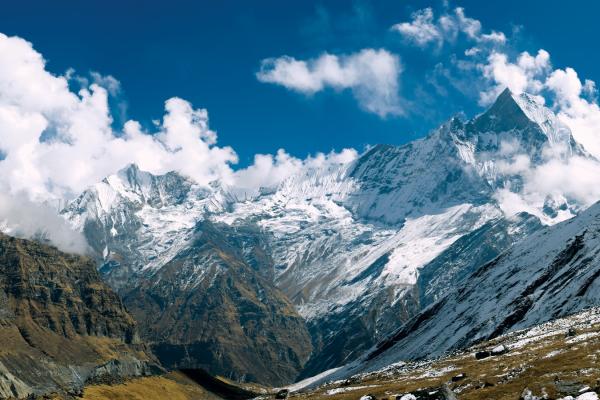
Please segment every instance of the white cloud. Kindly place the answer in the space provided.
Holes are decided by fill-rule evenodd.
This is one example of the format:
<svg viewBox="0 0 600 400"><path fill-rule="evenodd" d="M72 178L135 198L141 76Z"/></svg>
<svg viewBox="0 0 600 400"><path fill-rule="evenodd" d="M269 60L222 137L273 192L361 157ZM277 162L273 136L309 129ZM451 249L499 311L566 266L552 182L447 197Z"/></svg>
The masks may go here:
<svg viewBox="0 0 600 400"><path fill-rule="evenodd" d="M82 250L80 238L48 215L56 213L39 205L46 202L54 203L75 196L89 186L133 162L142 169L157 174L176 170L205 185L216 180L227 186L254 192L261 186L275 186L297 169L318 158L334 163L349 155L348 151L310 157L306 160L297 159L281 151L274 157L270 155L257 155L253 166L236 171L232 167L238 160L234 149L217 145L217 133L210 129L207 110L194 108L188 101L175 97L165 101L165 114L150 132L144 131L138 121L126 121L122 132L113 132L111 112L108 103L110 93L117 94L121 87L117 79L93 73L90 80L76 76L73 70L58 76L46 71L44 58L25 39L0 35L0 189L0 229L23 236L35 236L42 232L55 244L66 250ZM372 90L385 97L384 90L377 85L385 85L389 66L379 59L383 53L367 51L339 64L344 73L343 82L351 82L354 93L365 105L383 112L383 107L370 98ZM76 79L81 89L76 93L69 89L69 79ZM361 78L352 75L373 75L375 83L358 82Z"/></svg>
<svg viewBox="0 0 600 400"><path fill-rule="evenodd" d="M392 26L391 30L398 32L418 46L423 47L432 42L440 43L443 42L443 33L436 24L433 17L433 12L431 8L426 8L412 13L412 21L399 23Z"/></svg>
<svg viewBox="0 0 600 400"><path fill-rule="evenodd" d="M587 80L582 84L575 70L571 68L567 68L564 70L558 69L553 71L547 79L545 84L548 89L554 93L558 107L558 117L572 129L575 139L583 145L585 149L600 159L600 108L595 101L595 82ZM593 100L586 98L591 96Z"/></svg>
<svg viewBox="0 0 600 400"><path fill-rule="evenodd" d="M542 89L544 84L543 81L545 75L551 68L549 53L541 48L535 56L533 56L527 52L521 53L515 62L510 62L506 54L494 51L488 56L486 64L478 64L484 78L493 84L480 93L480 104L486 106L494 102L497 97L507 86L513 93L518 94L525 92L532 94L538 94Z"/></svg>
<svg viewBox="0 0 600 400"><path fill-rule="evenodd" d="M0 163L0 184L5 192L16 193L26 192L33 200L69 197L130 162L135 162L142 168L156 173L178 170L205 184L216 179L231 179L232 171L230 165L238 160L233 148L216 146L216 133L209 128L207 110L193 108L188 102L178 98L169 99L165 104L165 115L156 132L143 132L136 121L127 121L123 134L113 131L111 127L112 119L108 105L108 92L101 84L113 91L118 90L119 84L114 78L92 74L93 83L76 93L70 91L66 76L55 76L46 71L43 57L33 49L31 44L19 38L0 35L0 50L4 56L0 59L0 147L5 157Z"/></svg>
<svg viewBox="0 0 600 400"><path fill-rule="evenodd" d="M53 208L48 205L31 202L25 195L16 195L16 196L0 193L0 231L15 237L28 238L35 238L46 241L64 251L79 253L85 253L88 249L87 243L82 233L72 231L66 221L58 215L57 208Z"/></svg>
<svg viewBox="0 0 600 400"><path fill-rule="evenodd" d="M328 88L339 90L349 89L363 109L383 117L390 115L399 115L403 113L398 93L399 87L399 77L402 71L402 67L398 56L394 55L383 49L364 49L356 53L340 56L326 53L317 58L305 61L286 56L262 60L260 71L256 74L258 81L281 85L291 90L310 95Z"/></svg>
<svg viewBox="0 0 600 400"><path fill-rule="evenodd" d="M291 156L282 149L280 149L275 156L262 154L255 155L253 164L247 168L235 172L234 179L232 186L234 192L240 196L250 197L256 195L260 188L272 188L292 175L299 173L304 169L317 168L325 168L331 166L349 163L358 157L357 151L353 149L343 149L340 153L332 152L328 154L320 153L302 160Z"/></svg>
<svg viewBox="0 0 600 400"><path fill-rule="evenodd" d="M451 12L447 12L443 14L436 20L432 9L428 8L422 9L415 12L411 15L411 21L398 23L392 26L391 30L399 33L408 41L420 47L425 47L430 44L434 44L439 48L446 42L454 43L461 32L468 40L479 43L502 44L506 42L506 37L503 32L492 31L486 34L482 33L482 26L480 21L466 16L464 8L458 7Z"/></svg>

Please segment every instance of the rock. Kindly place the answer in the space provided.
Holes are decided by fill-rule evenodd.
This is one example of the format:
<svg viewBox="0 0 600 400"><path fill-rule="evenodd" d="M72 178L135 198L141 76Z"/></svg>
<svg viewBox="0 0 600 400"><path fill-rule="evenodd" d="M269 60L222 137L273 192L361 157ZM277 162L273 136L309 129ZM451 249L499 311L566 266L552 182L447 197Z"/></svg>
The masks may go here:
<svg viewBox="0 0 600 400"><path fill-rule="evenodd" d="M275 397L277 399L285 399L287 398L289 394L289 390L285 389L281 389L283 390L278 391Z"/></svg>
<svg viewBox="0 0 600 400"><path fill-rule="evenodd" d="M508 352L508 348L502 344L493 348L490 353L491 353L492 356L498 356L504 354Z"/></svg>
<svg viewBox="0 0 600 400"><path fill-rule="evenodd" d="M475 358L478 360L484 359L489 357L491 356L491 352L489 351L485 351L485 350L483 351L477 351L475 354Z"/></svg>
<svg viewBox="0 0 600 400"><path fill-rule="evenodd" d="M520 400L540 400L543 398L534 395L530 389L529 388L525 388L522 393L519 399Z"/></svg>
<svg viewBox="0 0 600 400"><path fill-rule="evenodd" d="M571 396L575 397L581 394L581 390L586 388L586 385L579 382L569 381L563 381L556 378L554 383L556 390L560 395L565 396Z"/></svg>
<svg viewBox="0 0 600 400"><path fill-rule="evenodd" d="M465 373L461 373L457 375L452 377L451 380L453 382L457 382L466 378L466 374Z"/></svg>
<svg viewBox="0 0 600 400"><path fill-rule="evenodd" d="M33 241L13 238L0 233L0 305L2 317L0 325L0 397L40 397L49 394L76 396L96 369L106 365L106 360L113 358L115 363L126 364L151 364L157 362L139 341L134 321L115 292L101 281L94 262L88 258L60 252L56 248ZM135 368L112 369L113 375L121 377L140 376Z"/></svg>
<svg viewBox="0 0 600 400"><path fill-rule="evenodd" d="M456 395L451 391L447 385L445 385L440 387L423 389L411 392L404 397L400 397L401 400L414 400L412 399L421 400L457 400ZM407 396L413 396L411 397L405 397Z"/></svg>
<svg viewBox="0 0 600 400"><path fill-rule="evenodd" d="M376 397L370 394L366 394L368 395L365 395L361 397L360 396L360 400L377 400Z"/></svg>
<svg viewBox="0 0 600 400"><path fill-rule="evenodd" d="M295 380L311 353L312 344L306 324L285 295L251 266L242 255L243 251L228 235L230 228L204 221L195 226L195 235L187 246L152 276L123 295L125 304L138 323L144 339L165 367L171 369L204 369L214 375L224 375L236 380L252 381L280 387Z"/></svg>
<svg viewBox="0 0 600 400"><path fill-rule="evenodd" d="M577 397L576 398L575 400L599 400L599 397L597 393L593 392L589 392L581 394Z"/></svg>
<svg viewBox="0 0 600 400"><path fill-rule="evenodd" d="M494 384L487 381L479 380L472 383L473 387L478 388L476 389L481 389L494 386Z"/></svg>

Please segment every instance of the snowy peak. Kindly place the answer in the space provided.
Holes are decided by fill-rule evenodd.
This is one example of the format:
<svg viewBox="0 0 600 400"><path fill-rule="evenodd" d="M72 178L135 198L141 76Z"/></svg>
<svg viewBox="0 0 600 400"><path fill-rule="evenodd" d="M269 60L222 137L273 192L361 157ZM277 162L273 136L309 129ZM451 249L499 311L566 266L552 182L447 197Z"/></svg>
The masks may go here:
<svg viewBox="0 0 600 400"><path fill-rule="evenodd" d="M466 129L469 136L477 136L481 137L492 133L504 140L518 141L525 151L539 153L542 147L548 145L557 149L566 156L581 152L581 148L576 144L568 127L560 121L552 111L543 105L541 100L531 95L524 93L517 95L513 93L508 89L504 89L490 109L468 123ZM482 149L488 151L488 146Z"/></svg>
<svg viewBox="0 0 600 400"><path fill-rule="evenodd" d="M533 122L523 110L521 103L527 104L529 102L523 101L517 101L518 97L513 94L509 89L505 89L498 97L493 105L484 113L474 119L473 124L480 132L492 131L499 132L523 129L527 128Z"/></svg>
<svg viewBox="0 0 600 400"><path fill-rule="evenodd" d="M154 175L148 172L140 170L136 164L131 164L116 173L107 177L100 184L95 187L96 191L100 194L118 195L123 198L135 203L146 204L157 208L180 203L184 200L194 185L192 181L182 176L175 172L169 172L163 175ZM99 187L102 185L106 185L106 187Z"/></svg>

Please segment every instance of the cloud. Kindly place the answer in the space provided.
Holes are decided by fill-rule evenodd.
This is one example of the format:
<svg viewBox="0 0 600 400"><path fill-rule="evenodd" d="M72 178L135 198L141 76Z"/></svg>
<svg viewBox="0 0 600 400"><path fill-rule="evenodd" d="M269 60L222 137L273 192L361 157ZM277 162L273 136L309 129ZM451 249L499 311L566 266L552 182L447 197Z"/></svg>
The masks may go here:
<svg viewBox="0 0 600 400"><path fill-rule="evenodd" d="M349 155L348 151L310 157L306 160L297 159L280 150L276 156L256 155L254 164L245 169L233 169L239 158L231 147L217 145L218 134L210 128L207 110L193 107L189 102L176 97L166 100L164 115L149 132L136 120L125 121L122 131L114 131L109 99L120 92L120 83L113 77L92 73L89 78L78 77L72 69L60 76L46 71L44 58L25 40L0 34L0 170L0 229L25 237L46 237L57 246L72 251L84 249L79 235L69 231L60 219L49 217L57 212L41 205L45 203L57 204L63 200L72 198L91 185L131 163L135 163L143 170L158 174L176 170L203 185L216 181L233 190L256 193L261 186L274 186L316 158L334 163ZM378 52L367 52L338 66L347 74L364 73L365 63L372 62L370 74L387 73L386 66L377 63ZM386 82L379 81L372 86L353 80L353 90L357 97L365 101L365 107L379 107L368 96ZM71 90L73 81L81 88L76 92Z"/></svg>
<svg viewBox="0 0 600 400"><path fill-rule="evenodd" d="M127 121L122 132L114 132L111 126L112 118L108 105L109 92L120 90L117 79L92 74L92 82L75 94L69 88L68 76L55 76L46 71L43 57L32 48L31 44L19 38L0 35L0 50L3 56L0 62L0 148L5 157L0 163L0 188L9 193L27 193L33 200L70 197L124 165L134 162L144 169L157 173L178 170L204 184L216 179L230 179L233 173L230 165L237 162L237 154L229 147L216 146L217 134L209 128L207 110L195 109L185 100L173 97L165 102L165 113L155 132L144 132L137 121Z"/></svg>
<svg viewBox="0 0 600 400"><path fill-rule="evenodd" d="M262 154L255 155L253 164L247 168L235 172L232 188L237 195L247 197L255 196L261 188L273 188L290 176L297 174L304 170L308 170L316 168L325 169L331 166L336 166L349 163L356 159L358 155L357 151L353 149L343 149L340 153L332 152L326 154L322 153L318 153L314 156L310 156L303 160L291 156L282 149L280 149L275 156Z"/></svg>
<svg viewBox="0 0 600 400"><path fill-rule="evenodd" d="M83 254L88 251L87 243L82 233L73 231L65 220L59 216L57 208L53 208L46 204L32 202L25 195L8 195L0 192L0 231L15 237L26 238L33 238L54 245L62 251Z"/></svg>
<svg viewBox="0 0 600 400"><path fill-rule="evenodd" d="M418 46L423 47L434 41L439 44L444 41L443 33L439 26L434 22L433 11L430 7L417 11L412 14L412 21L399 23L392 26L391 30L396 31Z"/></svg>
<svg viewBox="0 0 600 400"><path fill-rule="evenodd" d="M494 51L488 56L486 64L480 64L479 67L483 76L487 81L493 84L480 93L479 104L486 106L494 102L497 97L505 88L509 88L513 93L518 94L525 92L532 94L539 94L544 85L543 79L550 69L550 54L541 48L535 56L533 56L527 52L522 52L514 63L509 62L507 54Z"/></svg>
<svg viewBox="0 0 600 400"><path fill-rule="evenodd" d="M498 188L495 194L495 198L506 215L511 215L523 211L539 216L545 223L555 223L573 216L577 211L587 207L600 199L600 163L595 159L578 155L565 158L557 156L548 151L547 159L540 163L536 164L532 162L528 154L516 153L511 160L498 163L498 171L504 174L521 176L522 186L518 193L507 187ZM555 214L549 213L545 209L548 204L553 206Z"/></svg>
<svg viewBox="0 0 600 400"><path fill-rule="evenodd" d="M402 67L399 57L383 49L364 49L356 53L340 56L326 53L317 58L305 61L286 56L264 59L256 75L258 80L262 82L281 85L288 89L308 95L314 94L328 88L336 90L350 90L362 108L381 117L385 117L389 115L400 115L404 113L398 93L399 87L399 78L402 71Z"/></svg>
<svg viewBox="0 0 600 400"><path fill-rule="evenodd" d="M394 24L390 29L400 34L409 42L419 47L426 48L429 44L433 44L439 48L446 42L453 43L457 40L459 34L463 34L468 40L478 43L487 43L502 44L506 42L506 37L503 32L492 31L486 34L482 33L482 26L480 21L466 16L464 8L458 7L451 12L444 12L436 21L432 8L427 8L416 11L411 15L411 21Z"/></svg>
<svg viewBox="0 0 600 400"><path fill-rule="evenodd" d="M583 84L574 69L570 68L554 70L547 79L545 85L548 89L554 93L556 102L558 103L558 117L571 128L577 141L581 143L587 150L600 159L600 108L596 102L596 97L595 83L587 79Z"/></svg>

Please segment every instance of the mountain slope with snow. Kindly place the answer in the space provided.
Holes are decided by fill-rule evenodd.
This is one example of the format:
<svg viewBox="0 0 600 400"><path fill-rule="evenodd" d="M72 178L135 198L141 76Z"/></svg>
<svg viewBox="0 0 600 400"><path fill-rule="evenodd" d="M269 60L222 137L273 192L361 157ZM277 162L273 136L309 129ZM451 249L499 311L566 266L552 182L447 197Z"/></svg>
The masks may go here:
<svg viewBox="0 0 600 400"><path fill-rule="evenodd" d="M454 291L439 300L419 314L369 353L363 360L350 368L357 370L374 370L401 360L437 357L448 351L465 347L482 340L487 340L510 331L521 329L562 317L600 304L600 216L599 202L573 219L539 230L478 269Z"/></svg>

